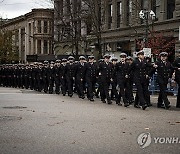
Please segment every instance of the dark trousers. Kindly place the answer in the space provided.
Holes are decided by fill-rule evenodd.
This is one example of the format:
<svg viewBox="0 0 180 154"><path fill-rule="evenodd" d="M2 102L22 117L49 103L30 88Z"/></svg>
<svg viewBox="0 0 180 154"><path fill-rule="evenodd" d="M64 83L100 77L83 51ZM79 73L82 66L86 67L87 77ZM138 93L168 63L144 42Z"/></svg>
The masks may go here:
<svg viewBox="0 0 180 154"><path fill-rule="evenodd" d="M24 84L26 85L24 85L27 90L29 87L29 80L28 76L25 76L25 80L24 78L25 82Z"/></svg>
<svg viewBox="0 0 180 154"><path fill-rule="evenodd" d="M38 80L37 78L38 88L37 87L38 91L40 91L41 92L43 88L43 82L42 78L39 78Z"/></svg>
<svg viewBox="0 0 180 154"><path fill-rule="evenodd" d="M89 99L93 99L95 90L96 78L86 78L87 88L87 96Z"/></svg>
<svg viewBox="0 0 180 154"><path fill-rule="evenodd" d="M49 80L49 93L53 93L54 81L53 77L52 79L51 77Z"/></svg>
<svg viewBox="0 0 180 154"><path fill-rule="evenodd" d="M115 96L116 101L118 97L118 93L116 87L117 87L117 83L116 79L113 79L113 82L111 82L112 87L111 92L111 96L112 100Z"/></svg>
<svg viewBox="0 0 180 154"><path fill-rule="evenodd" d="M120 93L119 91L120 94L119 99L122 97L124 105L125 104L127 104L128 103L125 95L125 90L127 86L126 85L126 80L120 79L118 79L118 85L120 89ZM120 103L120 100L118 100L119 101ZM121 96L121 97L120 98L120 96Z"/></svg>
<svg viewBox="0 0 180 154"><path fill-rule="evenodd" d="M178 83L178 89L177 102L176 107L180 108L180 83Z"/></svg>
<svg viewBox="0 0 180 154"><path fill-rule="evenodd" d="M32 77L29 77L29 86L32 91L33 89L33 81Z"/></svg>
<svg viewBox="0 0 180 154"><path fill-rule="evenodd" d="M141 81L139 80L135 80L135 84L137 89L137 93L139 100L141 106L147 105L148 100L149 96L148 86L146 80L142 81L144 80Z"/></svg>
<svg viewBox="0 0 180 154"><path fill-rule="evenodd" d="M158 80L158 82L160 90L158 100L158 106L162 106L163 102L165 106L168 106L170 103L167 97L167 91L166 93L167 85L168 81Z"/></svg>
<svg viewBox="0 0 180 154"><path fill-rule="evenodd" d="M56 94L59 94L60 92L60 77L55 77L55 90Z"/></svg>
<svg viewBox="0 0 180 154"><path fill-rule="evenodd" d="M133 89L133 81L129 80L128 80L126 84L125 97L126 95L127 100L129 103L133 103L134 102Z"/></svg>
<svg viewBox="0 0 180 154"><path fill-rule="evenodd" d="M73 86L74 82L73 78L68 77L66 78L67 82L68 94L71 95L73 95Z"/></svg>
<svg viewBox="0 0 180 154"><path fill-rule="evenodd" d="M49 85L49 83L47 77L44 77L43 80L43 88L45 93L47 93Z"/></svg>
<svg viewBox="0 0 180 154"><path fill-rule="evenodd" d="M61 78L61 90L63 95L67 94L66 93L67 87L67 83L65 78L63 78L65 77Z"/></svg>
<svg viewBox="0 0 180 154"><path fill-rule="evenodd" d="M101 78L100 83L100 92L101 100L103 100L107 99L109 102L111 99L109 93L110 79L106 78Z"/></svg>
<svg viewBox="0 0 180 154"><path fill-rule="evenodd" d="M79 79L81 78L76 78L77 92L79 96L84 96L84 84L85 86L84 80Z"/></svg>

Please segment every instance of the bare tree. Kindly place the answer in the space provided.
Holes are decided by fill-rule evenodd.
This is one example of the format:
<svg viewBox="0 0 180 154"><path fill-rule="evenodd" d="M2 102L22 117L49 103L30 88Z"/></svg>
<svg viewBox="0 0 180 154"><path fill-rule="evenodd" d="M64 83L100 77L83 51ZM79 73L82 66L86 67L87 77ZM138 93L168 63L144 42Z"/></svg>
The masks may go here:
<svg viewBox="0 0 180 154"><path fill-rule="evenodd" d="M84 10L82 9L82 5L81 0L71 1L73 0L65 0L67 1L59 0L55 0L54 2L55 20L56 22L54 23L55 25L56 30L55 30L57 33L57 38L55 38L56 42L63 42L65 41L71 43L72 51L73 49L75 50L71 53L77 56L79 53L79 45L84 39L83 35L81 31L85 28L85 26L82 19L84 16L83 17Z"/></svg>
<svg viewBox="0 0 180 154"><path fill-rule="evenodd" d="M101 58L103 53L102 52L102 36L103 26L105 10L106 9L105 6L104 2L101 0L82 0L84 7L88 9L85 9L83 13L84 15L85 13L85 19L84 19L87 26L90 31L89 34L91 35L91 39L95 41L96 42L95 45L96 48L98 53L98 58Z"/></svg>

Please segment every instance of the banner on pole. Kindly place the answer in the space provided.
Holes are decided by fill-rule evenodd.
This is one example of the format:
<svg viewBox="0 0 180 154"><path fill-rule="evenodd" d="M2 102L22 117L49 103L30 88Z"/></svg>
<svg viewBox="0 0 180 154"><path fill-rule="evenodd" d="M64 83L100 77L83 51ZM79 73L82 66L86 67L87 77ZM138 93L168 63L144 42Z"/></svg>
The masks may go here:
<svg viewBox="0 0 180 154"><path fill-rule="evenodd" d="M145 58L146 57L150 57L151 59L151 48L143 48Z"/></svg>

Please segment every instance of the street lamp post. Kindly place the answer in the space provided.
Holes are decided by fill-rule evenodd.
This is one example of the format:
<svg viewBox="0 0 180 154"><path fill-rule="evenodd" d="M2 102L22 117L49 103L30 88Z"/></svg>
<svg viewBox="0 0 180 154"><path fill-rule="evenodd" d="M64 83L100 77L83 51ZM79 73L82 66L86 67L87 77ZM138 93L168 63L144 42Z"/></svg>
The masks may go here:
<svg viewBox="0 0 180 154"><path fill-rule="evenodd" d="M145 10L141 10L139 14L140 19L146 20L145 21L145 47L147 47L148 40L148 36L149 24L149 19L154 20L155 18L155 14L152 10L148 10L144 9Z"/></svg>

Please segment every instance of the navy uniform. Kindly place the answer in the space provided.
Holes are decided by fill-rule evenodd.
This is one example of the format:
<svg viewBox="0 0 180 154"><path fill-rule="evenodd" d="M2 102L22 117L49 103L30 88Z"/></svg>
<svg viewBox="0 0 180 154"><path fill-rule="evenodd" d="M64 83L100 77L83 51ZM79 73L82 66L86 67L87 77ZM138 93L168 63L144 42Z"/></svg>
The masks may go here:
<svg viewBox="0 0 180 154"><path fill-rule="evenodd" d="M4 82L5 74L4 76L5 70L4 66L5 67L6 66L2 65L1 72L1 84L4 88Z"/></svg>
<svg viewBox="0 0 180 154"><path fill-rule="evenodd" d="M38 86L37 89L40 93L43 89L43 80L42 75L43 77L43 72L42 65L44 64L40 63L38 65L36 77L37 82Z"/></svg>
<svg viewBox="0 0 180 154"><path fill-rule="evenodd" d="M55 87L55 90L56 94L60 94L60 84L61 70L60 72L61 59L60 61L59 59L55 61L54 72Z"/></svg>
<svg viewBox="0 0 180 154"><path fill-rule="evenodd" d="M80 98L84 99L85 98L84 94L85 80L85 70L86 72L85 62L83 62L87 59L83 56L80 56L79 59L80 60L75 66L75 77L77 88L77 93L79 97Z"/></svg>
<svg viewBox="0 0 180 154"><path fill-rule="evenodd" d="M24 86L27 90L29 87L29 66L27 65L25 66L24 75Z"/></svg>
<svg viewBox="0 0 180 154"><path fill-rule="evenodd" d="M144 110L147 108L147 104L149 100L149 95L148 86L146 81L148 77L148 66L149 68L148 64L144 58L144 52L142 50L137 53L138 58L134 60L134 61L131 66L131 68L133 72L134 77L134 81L135 85L136 85L138 98L139 98L140 106L142 106L143 111Z"/></svg>
<svg viewBox="0 0 180 154"><path fill-rule="evenodd" d="M48 92L49 82L49 78L47 77L49 77L48 73L49 67L49 62L48 61L44 61L44 65L42 75L43 73L43 89L46 94Z"/></svg>
<svg viewBox="0 0 180 154"><path fill-rule="evenodd" d="M67 89L66 74L66 67L67 59L63 58L62 61L61 65L60 66L60 72L61 72L60 76L61 74L60 78L61 86L61 90L64 97L66 94Z"/></svg>
<svg viewBox="0 0 180 154"><path fill-rule="evenodd" d="M97 88L96 93L95 91L96 98L99 98L100 89L101 85L100 87L101 83L99 76L97 76L97 83L99 86ZM99 59L97 65L99 71L99 64L105 61L103 60L105 59Z"/></svg>
<svg viewBox="0 0 180 154"><path fill-rule="evenodd" d="M110 99L109 92L109 87L112 80L112 63L109 62L110 56L111 55L107 54L104 57L104 62L100 63L99 66L99 73L100 89L101 101L104 103L106 103L105 99L107 99L107 103L110 104L112 104L111 97Z"/></svg>
<svg viewBox="0 0 180 154"><path fill-rule="evenodd" d="M180 49L177 54L179 54L179 55L176 59L173 64L173 66L175 70L175 81L176 81L178 85L178 89L177 102L176 107L179 108L180 108Z"/></svg>
<svg viewBox="0 0 180 154"><path fill-rule="evenodd" d="M50 63L50 67L48 69L48 76L49 90L49 94L53 94L54 80L54 63L52 60Z"/></svg>
<svg viewBox="0 0 180 154"><path fill-rule="evenodd" d="M118 59L115 57L114 56L111 60L112 64L112 77L113 81L111 83L112 87L111 92L111 98L113 101L115 97L116 101L119 96L117 90L117 74L116 67ZM117 100L116 103L118 104Z"/></svg>
<svg viewBox="0 0 180 154"><path fill-rule="evenodd" d="M133 58L129 56L126 58L126 62L128 65L128 72L127 70L128 74L128 77L126 81L127 81L126 86L125 95L129 104L130 104L134 103L133 88L133 72L131 70L131 65L133 62Z"/></svg>
<svg viewBox="0 0 180 154"><path fill-rule="evenodd" d="M95 85L97 81L97 78L98 68L96 63L94 63L94 56L88 56L88 62L86 63L85 80L87 84L87 96L90 101L94 101L94 97L93 99L95 90Z"/></svg>
<svg viewBox="0 0 180 154"><path fill-rule="evenodd" d="M20 63L17 67L17 85L19 89L20 87L20 66L21 68Z"/></svg>
<svg viewBox="0 0 180 154"><path fill-rule="evenodd" d="M126 83L127 83L128 74L129 68L128 70L129 66L128 68L129 65L125 62L125 59L124 61L120 61L120 62L116 64L117 79L117 83L120 89L120 96L117 98L117 101L118 105L121 105L119 98L122 97L123 101L125 107L129 106L129 104L125 96ZM120 56L120 58L124 58L123 59L127 57L128 56L124 53L121 53Z"/></svg>
<svg viewBox="0 0 180 154"><path fill-rule="evenodd" d="M23 90L24 88L24 84L25 86L24 82L25 84L25 65L23 64L21 65L20 76L20 86Z"/></svg>
<svg viewBox="0 0 180 154"><path fill-rule="evenodd" d="M73 86L74 84L75 70L74 57L70 56L68 58L69 63L66 65L66 74L65 72L66 76L65 74L66 78L68 91L68 94L71 98L73 95Z"/></svg>
<svg viewBox="0 0 180 154"><path fill-rule="evenodd" d="M173 71L171 64L167 60L168 53L166 52L162 52L158 55L160 56L160 60L155 63L155 66L157 70L157 81L159 85L160 90L158 99L158 103L157 106L161 108L164 108L169 109L170 107L170 103L167 97L166 88L167 90L168 79L171 78L172 74L172 69Z"/></svg>
<svg viewBox="0 0 180 154"><path fill-rule="evenodd" d="M34 67L33 64L30 64L29 71L29 86L32 91L33 89L33 77L32 79L33 67Z"/></svg>

